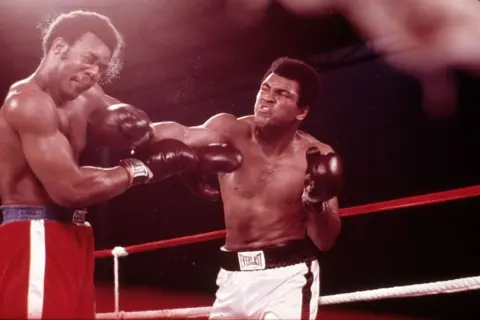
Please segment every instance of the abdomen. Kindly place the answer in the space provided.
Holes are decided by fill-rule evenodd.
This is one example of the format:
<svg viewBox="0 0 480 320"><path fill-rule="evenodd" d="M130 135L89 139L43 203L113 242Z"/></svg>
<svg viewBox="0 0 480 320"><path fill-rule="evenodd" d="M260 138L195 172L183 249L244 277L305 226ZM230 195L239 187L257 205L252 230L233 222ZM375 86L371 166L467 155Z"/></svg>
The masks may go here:
<svg viewBox="0 0 480 320"><path fill-rule="evenodd" d="M225 177L221 180L222 196L224 207L225 222L227 229L227 249L256 247L280 243L288 240L301 238L305 236L305 215L300 200L301 193L303 186L303 177L297 181L293 180L283 180L277 176L265 189L251 183L256 179L247 179L250 181L235 181L237 177ZM299 185L298 181L302 181Z"/></svg>

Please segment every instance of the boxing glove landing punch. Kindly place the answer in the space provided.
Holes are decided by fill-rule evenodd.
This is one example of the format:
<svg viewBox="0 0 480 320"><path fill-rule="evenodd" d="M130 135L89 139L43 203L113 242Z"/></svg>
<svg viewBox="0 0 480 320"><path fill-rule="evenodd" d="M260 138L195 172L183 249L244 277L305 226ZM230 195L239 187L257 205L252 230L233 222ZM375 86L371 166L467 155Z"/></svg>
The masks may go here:
<svg viewBox="0 0 480 320"><path fill-rule="evenodd" d="M116 104L108 107L105 115L100 123L91 127L90 130L97 141L109 147L120 148L127 148L140 146L148 143L153 136L153 129L148 116L144 111L127 104Z"/></svg>
<svg viewBox="0 0 480 320"><path fill-rule="evenodd" d="M306 152L307 167L304 190L302 196L302 201L305 207L308 209L314 208L316 212L324 212L326 209L327 201L332 198L338 195L343 187L344 183L343 178L343 165L339 156L335 153L322 154L317 147L310 147Z"/></svg>
<svg viewBox="0 0 480 320"><path fill-rule="evenodd" d="M196 170L199 162L197 155L193 149L179 140L171 139L165 139L149 145L148 148L140 148L136 149L131 153L134 158L125 159L120 161L120 165L125 167L130 175L130 186L163 180L173 175L179 174Z"/></svg>
<svg viewBox="0 0 480 320"><path fill-rule="evenodd" d="M133 178L132 185L162 180L174 175L184 175L185 180L190 188L202 193L209 198L214 198L218 197L217 191L208 184L206 177L212 175L222 172L227 173L236 170L242 163L243 157L237 149L228 144L213 144L199 148L193 148L178 140L172 139L164 139L148 145L134 149L131 153L134 158L122 160L120 164L124 166L129 172Z"/></svg>

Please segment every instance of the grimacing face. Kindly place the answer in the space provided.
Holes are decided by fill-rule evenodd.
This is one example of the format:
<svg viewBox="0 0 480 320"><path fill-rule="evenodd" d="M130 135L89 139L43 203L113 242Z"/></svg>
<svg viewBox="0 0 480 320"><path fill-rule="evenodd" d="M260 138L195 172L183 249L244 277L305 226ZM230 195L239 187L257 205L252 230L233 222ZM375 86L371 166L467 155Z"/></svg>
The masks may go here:
<svg viewBox="0 0 480 320"><path fill-rule="evenodd" d="M58 55L57 77L62 95L69 100L74 99L97 83L107 70L109 65L112 54L110 50L98 37L91 33L87 33L82 36L73 44L69 46L62 38L56 38L52 46L55 54Z"/></svg>
<svg viewBox="0 0 480 320"><path fill-rule="evenodd" d="M297 81L291 80L280 76L272 72L261 84L256 99L254 110L254 121L256 125L260 127L289 125L297 121L303 120L308 112L307 108L299 108L298 102L300 91L300 86Z"/></svg>

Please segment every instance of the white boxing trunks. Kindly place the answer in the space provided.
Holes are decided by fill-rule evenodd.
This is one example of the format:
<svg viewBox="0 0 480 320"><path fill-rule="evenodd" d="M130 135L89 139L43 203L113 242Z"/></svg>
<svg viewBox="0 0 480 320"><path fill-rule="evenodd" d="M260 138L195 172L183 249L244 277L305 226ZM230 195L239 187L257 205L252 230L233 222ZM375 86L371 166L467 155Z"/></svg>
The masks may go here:
<svg viewBox="0 0 480 320"><path fill-rule="evenodd" d="M228 251L222 247L221 254L221 268L217 278L217 287L216 298L210 314L210 319L315 319L317 315L320 285L319 274L319 264L316 258L316 249L310 241L306 239L291 241L275 246L256 249L249 251Z"/></svg>

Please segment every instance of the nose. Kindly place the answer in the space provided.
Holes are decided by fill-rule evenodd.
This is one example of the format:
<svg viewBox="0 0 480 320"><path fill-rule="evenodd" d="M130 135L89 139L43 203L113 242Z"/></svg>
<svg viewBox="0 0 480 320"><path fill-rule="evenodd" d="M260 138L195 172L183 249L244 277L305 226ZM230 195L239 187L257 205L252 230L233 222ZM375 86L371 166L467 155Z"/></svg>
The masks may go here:
<svg viewBox="0 0 480 320"><path fill-rule="evenodd" d="M271 90L265 90L261 96L261 99L266 102L275 102L274 96Z"/></svg>
<svg viewBox="0 0 480 320"><path fill-rule="evenodd" d="M99 80L100 76L99 68L98 65L93 65L90 67L85 71L88 76L92 79L92 81L96 82Z"/></svg>

